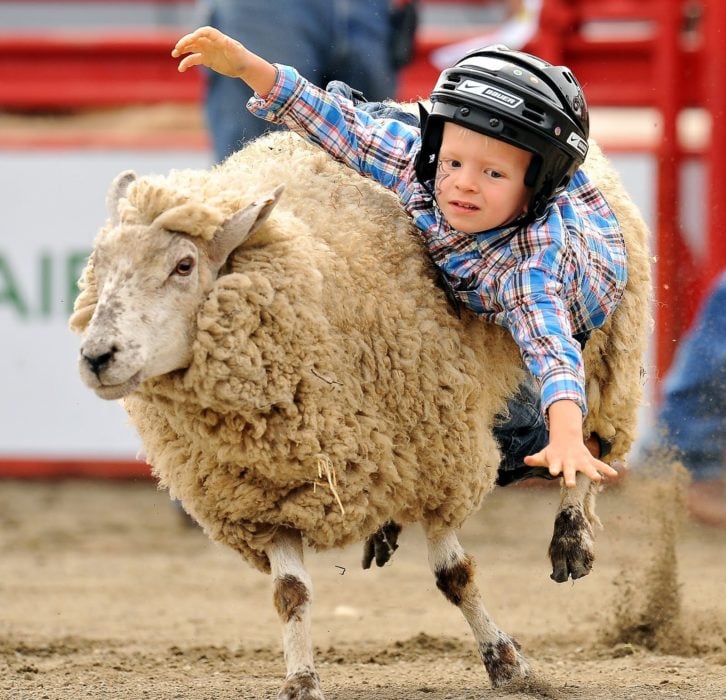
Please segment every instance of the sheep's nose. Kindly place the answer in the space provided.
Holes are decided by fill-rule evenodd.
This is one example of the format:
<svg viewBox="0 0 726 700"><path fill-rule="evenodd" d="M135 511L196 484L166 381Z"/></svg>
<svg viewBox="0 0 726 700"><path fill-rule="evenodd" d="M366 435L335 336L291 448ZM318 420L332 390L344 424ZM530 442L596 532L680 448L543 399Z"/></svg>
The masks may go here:
<svg viewBox="0 0 726 700"><path fill-rule="evenodd" d="M117 350L117 349L114 345L109 351L94 355L90 355L82 352L83 359L97 378L101 371L110 364Z"/></svg>

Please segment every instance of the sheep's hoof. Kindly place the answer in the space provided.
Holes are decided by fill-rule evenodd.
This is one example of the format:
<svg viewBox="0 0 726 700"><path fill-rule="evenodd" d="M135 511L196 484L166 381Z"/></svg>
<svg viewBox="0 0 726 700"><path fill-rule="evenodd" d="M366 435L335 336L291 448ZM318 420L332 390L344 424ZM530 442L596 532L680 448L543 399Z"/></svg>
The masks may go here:
<svg viewBox="0 0 726 700"><path fill-rule="evenodd" d="M554 526L554 532L549 548L549 554L553 569L551 579L559 583L566 582L570 576L574 580L585 576L590 573L594 560L594 546L592 528L580 506L568 506L558 513Z"/></svg>
<svg viewBox="0 0 726 700"><path fill-rule="evenodd" d="M403 527L394 521L388 521L382 526L372 535L368 537L365 543L362 564L363 569L369 569L374 558L377 566L382 567L388 562L395 551L398 548L397 539Z"/></svg>
<svg viewBox="0 0 726 700"><path fill-rule="evenodd" d="M493 688L498 688L508 684L514 680L526 678L530 673L530 667L525 657L520 651L520 646L517 641L500 632L500 637L496 642L480 643L479 652L491 682Z"/></svg>
<svg viewBox="0 0 726 700"><path fill-rule="evenodd" d="M277 700L324 700L324 696L320 686L319 678L316 672L312 670L302 670L288 676L278 694Z"/></svg>

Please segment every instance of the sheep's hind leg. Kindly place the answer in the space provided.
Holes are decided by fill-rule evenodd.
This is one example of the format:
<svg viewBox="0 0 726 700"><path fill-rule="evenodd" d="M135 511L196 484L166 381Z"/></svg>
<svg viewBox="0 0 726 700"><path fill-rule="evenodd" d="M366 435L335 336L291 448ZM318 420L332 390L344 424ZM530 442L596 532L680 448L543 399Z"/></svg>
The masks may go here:
<svg viewBox="0 0 726 700"><path fill-rule="evenodd" d="M562 485L562 496L555 522L553 535L549 548L549 554L553 569L550 577L557 582L566 582L570 576L574 580L585 576L590 573L594 560L594 536L593 527L601 524L594 512L594 502L597 485L584 475L578 473L576 487L568 488Z"/></svg>
<svg viewBox="0 0 726 700"><path fill-rule="evenodd" d="M486 669L493 687L500 687L517 678L523 678L529 675L529 664L521 652L519 643L499 629L487 613L474 580L475 565L473 559L465 553L453 531L449 530L442 535L432 536L427 532L429 564L436 578L436 584L449 601L459 608L470 626L476 640L480 656Z"/></svg>
<svg viewBox="0 0 726 700"><path fill-rule="evenodd" d="M278 694L278 700L324 700L318 676L314 666L310 625L312 594L312 583L303 563L302 539L298 531L280 528L266 552L270 561L273 579L273 597L275 606L283 625L283 645L287 674L284 684Z"/></svg>

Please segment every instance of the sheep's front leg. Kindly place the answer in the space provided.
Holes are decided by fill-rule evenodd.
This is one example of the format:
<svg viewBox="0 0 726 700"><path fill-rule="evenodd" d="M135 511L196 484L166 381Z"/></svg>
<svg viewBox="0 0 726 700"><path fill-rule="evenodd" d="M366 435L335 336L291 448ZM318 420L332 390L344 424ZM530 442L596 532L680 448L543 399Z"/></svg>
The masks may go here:
<svg viewBox="0 0 726 700"><path fill-rule="evenodd" d="M278 700L324 700L318 676L314 666L310 625L312 594L312 582L304 567L301 533L288 529L279 529L266 552L270 561L273 580L273 600L283 626L283 645L287 674L286 679L278 695Z"/></svg>
<svg viewBox="0 0 726 700"><path fill-rule="evenodd" d="M529 675L529 664L521 652L519 643L499 629L490 617L483 604L480 593L474 581L475 565L473 559L465 553L453 531L448 531L443 535L431 537L427 532L429 564L436 578L437 587L442 591L446 598L460 609L471 628L478 646L478 651L486 669L493 687L500 687L517 678L522 678Z"/></svg>
<svg viewBox="0 0 726 700"><path fill-rule="evenodd" d="M591 571L594 560L594 525L601 525L594 511L594 502L597 485L584 475L578 473L575 488L568 488L562 485L562 496L555 522L553 535L549 548L549 554L553 570L550 578L557 582L566 582L570 576L574 580L585 576Z"/></svg>

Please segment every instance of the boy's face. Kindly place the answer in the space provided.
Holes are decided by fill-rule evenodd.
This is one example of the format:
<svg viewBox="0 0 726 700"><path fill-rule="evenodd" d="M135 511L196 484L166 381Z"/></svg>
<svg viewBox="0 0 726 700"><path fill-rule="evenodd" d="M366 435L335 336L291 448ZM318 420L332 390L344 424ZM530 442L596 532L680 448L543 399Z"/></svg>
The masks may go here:
<svg viewBox="0 0 726 700"><path fill-rule="evenodd" d="M439 153L435 189L437 202L445 218L452 227L464 233L475 233L505 225L525 212L530 193L523 181L532 156L529 152L499 140L446 121L444 126L442 142Z"/></svg>

